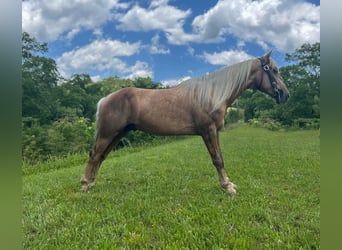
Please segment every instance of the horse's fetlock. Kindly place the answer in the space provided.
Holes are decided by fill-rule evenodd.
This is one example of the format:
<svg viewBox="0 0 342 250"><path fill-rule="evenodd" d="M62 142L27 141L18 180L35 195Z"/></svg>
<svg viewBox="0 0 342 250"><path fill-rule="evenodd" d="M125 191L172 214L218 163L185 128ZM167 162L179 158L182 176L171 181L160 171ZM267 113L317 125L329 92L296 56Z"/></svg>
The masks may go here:
<svg viewBox="0 0 342 250"><path fill-rule="evenodd" d="M230 183L221 183L221 187L226 190L228 188L229 184Z"/></svg>

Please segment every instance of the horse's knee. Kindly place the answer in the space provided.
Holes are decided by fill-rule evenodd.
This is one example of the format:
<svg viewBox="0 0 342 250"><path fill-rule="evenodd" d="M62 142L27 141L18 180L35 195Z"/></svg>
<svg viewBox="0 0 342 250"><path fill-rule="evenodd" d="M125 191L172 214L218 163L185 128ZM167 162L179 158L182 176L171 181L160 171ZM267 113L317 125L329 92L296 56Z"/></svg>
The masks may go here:
<svg viewBox="0 0 342 250"><path fill-rule="evenodd" d="M92 148L89 152L89 157L90 159L95 161L100 160L104 157L101 155L100 156L98 152L96 152L95 148Z"/></svg>
<svg viewBox="0 0 342 250"><path fill-rule="evenodd" d="M101 162L105 160L106 156L106 153L101 153L100 155L98 151L97 153L94 149L91 149L89 152L89 161L91 162L95 162L95 163L99 161Z"/></svg>
<svg viewBox="0 0 342 250"><path fill-rule="evenodd" d="M218 169L223 167L223 160L220 158L216 158L212 160L212 162L217 169L218 167Z"/></svg>

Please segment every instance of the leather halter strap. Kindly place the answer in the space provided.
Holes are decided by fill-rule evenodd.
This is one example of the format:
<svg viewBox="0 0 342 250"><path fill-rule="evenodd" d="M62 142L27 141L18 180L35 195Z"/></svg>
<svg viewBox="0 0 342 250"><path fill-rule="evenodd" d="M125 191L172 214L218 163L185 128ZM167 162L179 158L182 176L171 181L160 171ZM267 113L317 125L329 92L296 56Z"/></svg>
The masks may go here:
<svg viewBox="0 0 342 250"><path fill-rule="evenodd" d="M261 64L262 70L267 73L269 80L274 91L274 97L278 103L280 101L281 93L281 92L277 87L277 82L274 76L271 72L272 69L273 71L273 68L269 66L269 64L265 62L262 58L257 58L260 60ZM264 74L262 72L261 79L260 83L258 87L260 90L261 85L263 81L263 76Z"/></svg>

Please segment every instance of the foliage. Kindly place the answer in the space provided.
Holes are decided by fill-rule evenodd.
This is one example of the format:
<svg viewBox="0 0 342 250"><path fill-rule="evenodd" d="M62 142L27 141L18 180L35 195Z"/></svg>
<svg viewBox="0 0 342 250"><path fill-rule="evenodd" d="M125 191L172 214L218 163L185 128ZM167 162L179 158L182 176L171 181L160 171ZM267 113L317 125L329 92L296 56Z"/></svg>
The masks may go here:
<svg viewBox="0 0 342 250"><path fill-rule="evenodd" d="M35 38L31 37L27 32L23 32L22 35L22 57L23 61L27 61L34 57L34 53L37 52L48 52L47 43L38 43Z"/></svg>
<svg viewBox="0 0 342 250"><path fill-rule="evenodd" d="M320 119L315 118L309 119L304 118L300 118L295 120L294 121L294 126L297 128L314 129L319 129L320 127Z"/></svg>
<svg viewBox="0 0 342 250"><path fill-rule="evenodd" d="M28 127L23 125L22 132L23 144L22 153L23 161L29 164L33 164L37 162L47 160L53 156L64 156L70 154L82 152L90 148L94 135L94 123L92 123L88 120L82 117L75 116L66 118L53 122L52 126L45 125L41 126L34 124Z"/></svg>
<svg viewBox="0 0 342 250"><path fill-rule="evenodd" d="M30 164L35 163L40 160L45 160L46 152L45 142L46 142L48 138L47 131L44 126L38 126L35 119L25 117L27 118L23 118L22 129L22 155L23 161ZM25 123L31 124L30 126L26 126Z"/></svg>
<svg viewBox="0 0 342 250"><path fill-rule="evenodd" d="M54 119L54 108L56 104L56 101L53 96L54 89L57 85L60 78L56 62L52 59L41 56L38 54L47 52L47 43L40 44L35 39L30 37L29 34L24 32L22 35L22 85L23 89L22 102L22 113L23 117L31 117L36 119L43 124L47 124L50 120Z"/></svg>
<svg viewBox="0 0 342 250"><path fill-rule="evenodd" d="M240 109L242 108L229 107L227 111L227 115L225 117L225 124L227 125L237 123L243 120L244 114L244 110Z"/></svg>
<svg viewBox="0 0 342 250"><path fill-rule="evenodd" d="M109 155L101 168L95 187L86 194L79 193L79 179L84 167L85 155L76 155L28 168L23 177L22 218L22 249L221 249L320 249L320 151L318 134L316 130L304 131L276 132L239 125L237 128L221 133L221 142L227 170L232 181L238 185L238 195L234 197L226 196L220 189L216 171L200 137L191 137L162 145L123 149Z"/></svg>
<svg viewBox="0 0 342 250"><path fill-rule="evenodd" d="M240 106L244 108L244 112L245 116L244 115L245 122L246 122L253 118L258 116L263 110L269 110L273 108L274 106L274 101L270 98L262 93L258 91L253 92L252 90L246 90L246 91L242 93L241 97L239 99Z"/></svg>
<svg viewBox="0 0 342 250"><path fill-rule="evenodd" d="M269 118L259 119L253 118L248 121L249 124L254 127L261 127L274 131L279 130L283 127L280 122L277 121Z"/></svg>
<svg viewBox="0 0 342 250"><path fill-rule="evenodd" d="M83 152L86 147L92 143L94 135L94 125L89 122L89 121L82 117L81 118L75 117L74 118L70 117L71 118L64 118L53 123L53 129L49 128L48 132L49 140L47 143L48 152L49 152L58 156L62 155L66 155L69 153L74 153Z"/></svg>

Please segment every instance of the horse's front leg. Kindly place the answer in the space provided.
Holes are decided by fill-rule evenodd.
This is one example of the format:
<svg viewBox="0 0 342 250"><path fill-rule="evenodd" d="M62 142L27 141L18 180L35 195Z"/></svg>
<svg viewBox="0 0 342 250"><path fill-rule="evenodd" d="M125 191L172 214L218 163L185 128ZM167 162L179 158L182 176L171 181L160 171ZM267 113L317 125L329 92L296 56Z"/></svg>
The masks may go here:
<svg viewBox="0 0 342 250"><path fill-rule="evenodd" d="M81 191L85 192L95 184L95 179L101 165L101 164L105 159L108 154L113 148L115 146L122 136L123 135L119 135L113 140L110 138L97 138L94 146L89 155L89 157L88 162L80 181L81 185Z"/></svg>
<svg viewBox="0 0 342 250"><path fill-rule="evenodd" d="M209 152L212 159L212 161L216 168L219 176L219 179L221 186L225 192L231 195L235 195L236 193L236 185L230 181L228 177L224 168L224 163L220 148L219 141L218 132L215 125L209 127L209 129L202 134L202 137Z"/></svg>
<svg viewBox="0 0 342 250"><path fill-rule="evenodd" d="M97 173L104 158L105 157L100 155L98 156L94 156L94 151L93 149L90 153L89 157L88 162L85 169L84 168L84 173L80 181L81 187L81 191L83 192L87 192L89 189L90 188L95 185L95 180Z"/></svg>

